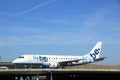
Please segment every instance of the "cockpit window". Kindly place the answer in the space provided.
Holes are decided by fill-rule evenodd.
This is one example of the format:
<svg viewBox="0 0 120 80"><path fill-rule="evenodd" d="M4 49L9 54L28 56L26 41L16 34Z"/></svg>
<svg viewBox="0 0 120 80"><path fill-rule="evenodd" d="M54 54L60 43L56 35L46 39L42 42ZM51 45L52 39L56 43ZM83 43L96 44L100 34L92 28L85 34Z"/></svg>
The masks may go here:
<svg viewBox="0 0 120 80"><path fill-rule="evenodd" d="M20 56L17 58L24 58L24 56Z"/></svg>

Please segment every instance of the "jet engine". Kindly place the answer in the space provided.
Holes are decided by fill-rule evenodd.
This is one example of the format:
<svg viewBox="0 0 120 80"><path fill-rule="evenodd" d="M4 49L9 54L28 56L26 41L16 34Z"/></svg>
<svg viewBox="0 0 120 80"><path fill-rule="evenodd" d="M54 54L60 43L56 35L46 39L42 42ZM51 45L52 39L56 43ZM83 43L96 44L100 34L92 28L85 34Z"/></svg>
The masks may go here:
<svg viewBox="0 0 120 80"><path fill-rule="evenodd" d="M60 64L56 63L51 62L50 64L49 62L49 67L53 68L57 68L59 65Z"/></svg>
<svg viewBox="0 0 120 80"><path fill-rule="evenodd" d="M57 63L49 62L51 63L43 63L41 66L44 68L56 68L60 65Z"/></svg>

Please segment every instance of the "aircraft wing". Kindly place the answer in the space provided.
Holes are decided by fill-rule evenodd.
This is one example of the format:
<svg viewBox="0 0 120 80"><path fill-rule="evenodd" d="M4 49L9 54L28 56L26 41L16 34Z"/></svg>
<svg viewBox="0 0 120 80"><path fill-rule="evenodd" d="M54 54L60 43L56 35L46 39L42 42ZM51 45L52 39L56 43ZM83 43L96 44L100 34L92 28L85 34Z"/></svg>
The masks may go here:
<svg viewBox="0 0 120 80"><path fill-rule="evenodd" d="M76 60L64 61L58 63L62 66L65 65L66 65L73 62L77 62L83 59L74 59Z"/></svg>

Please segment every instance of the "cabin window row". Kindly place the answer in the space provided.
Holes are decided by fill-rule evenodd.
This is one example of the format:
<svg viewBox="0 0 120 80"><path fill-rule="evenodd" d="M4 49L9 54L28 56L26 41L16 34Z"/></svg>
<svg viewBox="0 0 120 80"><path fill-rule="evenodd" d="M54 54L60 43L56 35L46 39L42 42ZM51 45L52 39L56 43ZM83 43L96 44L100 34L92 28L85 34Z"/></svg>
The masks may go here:
<svg viewBox="0 0 120 80"><path fill-rule="evenodd" d="M63 60L75 60L77 58L54 58L50 57L47 59L55 59L58 60L56 59Z"/></svg>

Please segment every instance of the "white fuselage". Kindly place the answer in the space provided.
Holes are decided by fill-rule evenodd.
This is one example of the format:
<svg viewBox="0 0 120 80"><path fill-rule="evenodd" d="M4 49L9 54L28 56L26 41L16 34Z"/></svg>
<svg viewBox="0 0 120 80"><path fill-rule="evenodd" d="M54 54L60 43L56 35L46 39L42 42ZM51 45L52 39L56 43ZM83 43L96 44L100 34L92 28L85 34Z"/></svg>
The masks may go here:
<svg viewBox="0 0 120 80"><path fill-rule="evenodd" d="M15 63L37 63L50 62L55 62L55 63L59 62L68 61L75 60L82 59L82 56L66 56L56 55L58 56L54 55L23 55L19 57L12 62Z"/></svg>

